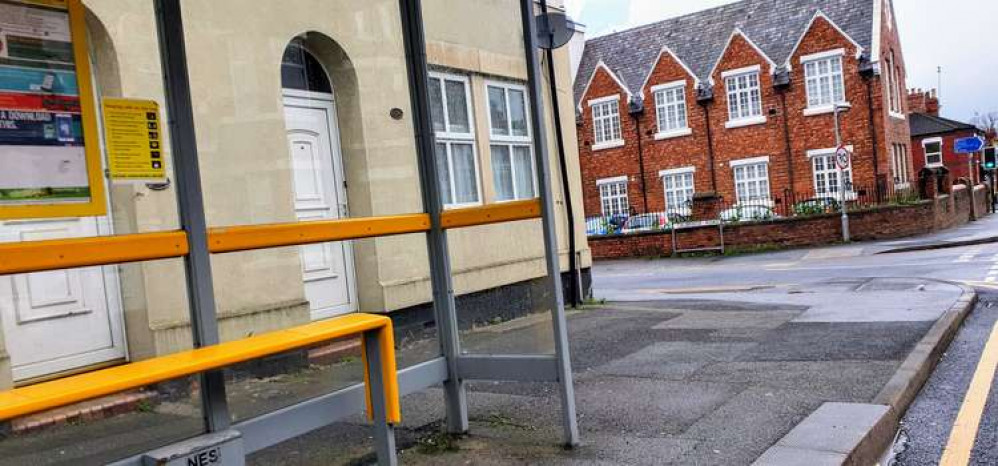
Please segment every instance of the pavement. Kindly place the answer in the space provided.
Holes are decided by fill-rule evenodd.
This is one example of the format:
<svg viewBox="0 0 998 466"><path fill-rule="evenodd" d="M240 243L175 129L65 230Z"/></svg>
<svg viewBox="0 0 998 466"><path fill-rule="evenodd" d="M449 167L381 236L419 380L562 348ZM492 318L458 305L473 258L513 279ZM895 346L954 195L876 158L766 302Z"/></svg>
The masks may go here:
<svg viewBox="0 0 998 466"><path fill-rule="evenodd" d="M977 245L994 243L998 242L998 215L990 215L958 227L914 238L891 241L881 242L871 246L871 251L878 253L894 253Z"/></svg>

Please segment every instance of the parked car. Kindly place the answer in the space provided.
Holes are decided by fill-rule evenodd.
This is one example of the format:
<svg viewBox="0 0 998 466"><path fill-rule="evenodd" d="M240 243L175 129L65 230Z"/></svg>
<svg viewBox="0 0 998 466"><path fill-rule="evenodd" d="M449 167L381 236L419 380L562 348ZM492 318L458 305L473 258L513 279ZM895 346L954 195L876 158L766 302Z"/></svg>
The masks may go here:
<svg viewBox="0 0 998 466"><path fill-rule="evenodd" d="M614 234L620 232L627 219L627 216L618 215L616 216L605 216L591 217L586 219L586 230L588 236L598 236Z"/></svg>
<svg viewBox="0 0 998 466"><path fill-rule="evenodd" d="M725 222L757 221L774 219L779 217L769 205L757 204L741 204L722 211L720 215L720 219Z"/></svg>
<svg viewBox="0 0 998 466"><path fill-rule="evenodd" d="M807 200L794 204L793 210L795 215L800 216L815 215L832 212L835 212L839 210L839 204L838 200L832 197L821 197Z"/></svg>
<svg viewBox="0 0 998 466"><path fill-rule="evenodd" d="M652 214L645 214L633 216L627 219L620 232L624 234L639 232L659 230L667 228L670 223L666 214L662 213L654 213Z"/></svg>

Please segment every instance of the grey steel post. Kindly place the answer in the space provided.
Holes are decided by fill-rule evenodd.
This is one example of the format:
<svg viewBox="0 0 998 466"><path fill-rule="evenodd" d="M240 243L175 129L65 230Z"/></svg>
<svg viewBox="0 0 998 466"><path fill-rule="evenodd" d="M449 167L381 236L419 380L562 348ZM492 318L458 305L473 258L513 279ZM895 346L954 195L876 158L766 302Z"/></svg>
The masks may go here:
<svg viewBox="0 0 998 466"><path fill-rule="evenodd" d="M563 441L566 446L573 447L579 443L579 434L576 416L573 378L570 360L565 310L555 223L557 216L554 208L546 133L543 117L543 99L536 33L536 26L533 5L533 0L520 0L521 18L527 72L529 83L527 87L529 95L534 142L535 163L542 209L542 220L546 258L547 272L551 281L552 303L552 316L558 375L561 390L563 425ZM566 194L570 194L566 186Z"/></svg>
<svg viewBox="0 0 998 466"><path fill-rule="evenodd" d="M366 331L363 335L369 384L367 388L371 401L373 418L374 440L379 464L383 466L395 466L397 462L394 428L388 421L382 369L382 356L379 342L378 331Z"/></svg>
<svg viewBox="0 0 998 466"><path fill-rule="evenodd" d="M181 10L179 0L155 0L155 9L172 149L175 182L181 226L187 236L190 251L185 260L186 278L194 348L220 343L215 303L198 156ZM200 374L202 410L206 431L211 432L226 430L230 424L223 376L221 370Z"/></svg>
<svg viewBox="0 0 998 466"><path fill-rule="evenodd" d="M434 309L441 352L447 363L448 379L443 383L444 388L447 424L446 429L449 433L465 433L469 429L465 386L459 375L457 358L460 354L460 344L450 262L447 234L442 227L440 215L443 207L438 185L438 173L434 158L435 148L434 134L429 110L428 69L421 6L421 0L399 0L407 67L423 205L431 220L431 228L427 235L427 242Z"/></svg>
<svg viewBox="0 0 998 466"><path fill-rule="evenodd" d="M846 202L846 183L844 170L838 162L837 155L833 159L837 168L839 187L839 195L841 215L842 236L845 243L850 242L850 229L848 213L848 208ZM833 107L834 113L834 122L836 145L836 152L842 145L842 140L840 126L840 105L836 102Z"/></svg>

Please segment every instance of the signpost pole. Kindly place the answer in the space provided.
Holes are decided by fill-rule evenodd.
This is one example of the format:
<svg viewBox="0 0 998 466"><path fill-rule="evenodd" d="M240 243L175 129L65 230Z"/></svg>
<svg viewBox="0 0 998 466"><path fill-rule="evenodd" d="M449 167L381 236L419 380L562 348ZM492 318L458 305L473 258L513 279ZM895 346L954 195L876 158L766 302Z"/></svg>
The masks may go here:
<svg viewBox="0 0 998 466"><path fill-rule="evenodd" d="M979 176L975 176L974 171L974 157L975 153L982 152L985 148L985 140L981 136L977 135L972 137L962 138L955 141L954 146L955 153L960 154L967 154L968 158L968 179L972 185L976 185L975 179L979 179ZM975 220L978 216L978 212L976 212L976 204L971 202L971 218ZM973 199L974 186L970 186L971 199Z"/></svg>
<svg viewBox="0 0 998 466"><path fill-rule="evenodd" d="M848 209L846 203L846 187L845 172L842 165L838 160L838 151L843 149L842 139L840 127L840 106L837 102L834 106L834 121L836 145L836 161L839 185L839 198L841 213L842 235L844 243L850 242L850 230L848 213Z"/></svg>

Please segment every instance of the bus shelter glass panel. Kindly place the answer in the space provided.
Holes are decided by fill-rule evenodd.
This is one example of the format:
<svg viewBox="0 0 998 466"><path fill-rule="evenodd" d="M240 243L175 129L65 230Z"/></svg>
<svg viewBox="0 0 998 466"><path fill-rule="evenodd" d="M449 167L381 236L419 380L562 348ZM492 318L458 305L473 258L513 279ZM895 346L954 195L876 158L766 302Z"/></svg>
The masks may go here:
<svg viewBox="0 0 998 466"><path fill-rule="evenodd" d="M46 251L73 257L78 251L70 242L81 238L174 233L180 228L167 114L152 2L64 1L4 1L0 5L0 244L49 242ZM0 391L60 381L67 377L177 353L193 347L183 259L173 258L121 264L95 265L0 276ZM197 378L189 377L150 385L3 422L6 435L0 435L0 464L94 464L119 459L205 432ZM100 253L147 253L165 248L173 250L182 233L130 250L102 247ZM35 256L16 261L21 266L30 265Z"/></svg>
<svg viewBox="0 0 998 466"><path fill-rule="evenodd" d="M540 107L531 97L531 84L525 52L520 0L505 0L483 3L454 0L429 0L422 3L429 71L429 97L435 137L438 185L446 210L458 212L469 207L497 208L517 206L532 201L538 207L541 188L537 160L543 156L552 176L558 248L563 272L568 273L568 227L560 171L547 58L539 53L542 74ZM539 218L447 231L457 314L461 330L461 350L467 353L490 354L549 354L554 352L551 314L554 304L553 283L547 269L543 223ZM578 177L569 59L567 49L555 51L555 73L563 124L562 132L570 162L570 177ZM547 142L539 154L540 137L533 126L532 109L540 108Z"/></svg>
<svg viewBox="0 0 998 466"><path fill-rule="evenodd" d="M171 182L173 172L153 11L149 1L111 7L107 2L3 2L0 6L0 169L0 242L6 243L165 232L179 229L176 191ZM43 272L22 276L0 277L0 312L3 316L3 334L11 368L0 369L0 388L33 380L128 359L132 332L157 333L149 324L170 318L174 325L189 323L183 291L183 269L180 260L128 265ZM21 343L34 340L67 343L68 334L79 342L69 348L55 343L37 352ZM137 50L135 44L149 44L145 49ZM42 318L22 318L26 312Z"/></svg>
<svg viewBox="0 0 998 466"><path fill-rule="evenodd" d="M390 314L396 322L399 368L439 356L435 337L426 236L428 220L424 213L398 0L260 0L249 9L243 0L185 0L181 3L197 145L208 226L212 233L281 225L290 229L327 224L325 233L362 232L364 238L273 247L263 244L235 252L215 252L211 261L221 341L328 320L359 312ZM229 406L233 420L239 421L360 382L359 338L352 338L269 360L268 366L252 371L228 370ZM259 237L265 242L282 234L269 229ZM424 350L408 354L410 343Z"/></svg>
<svg viewBox="0 0 998 466"><path fill-rule="evenodd" d="M137 263L57 270L0 277L0 308L4 313L4 340L11 358L0 362L5 388L28 387L36 384L66 382L65 388L74 388L68 377L132 362L140 362L190 349L192 343L181 258ZM185 377L152 384L4 421L5 435L0 436L0 465L62 465L103 464L129 457L205 433L198 377ZM132 277L151 271L155 273L156 281L144 283L145 287L126 287ZM11 300L11 287L21 293ZM103 291L95 283L105 284Z"/></svg>

